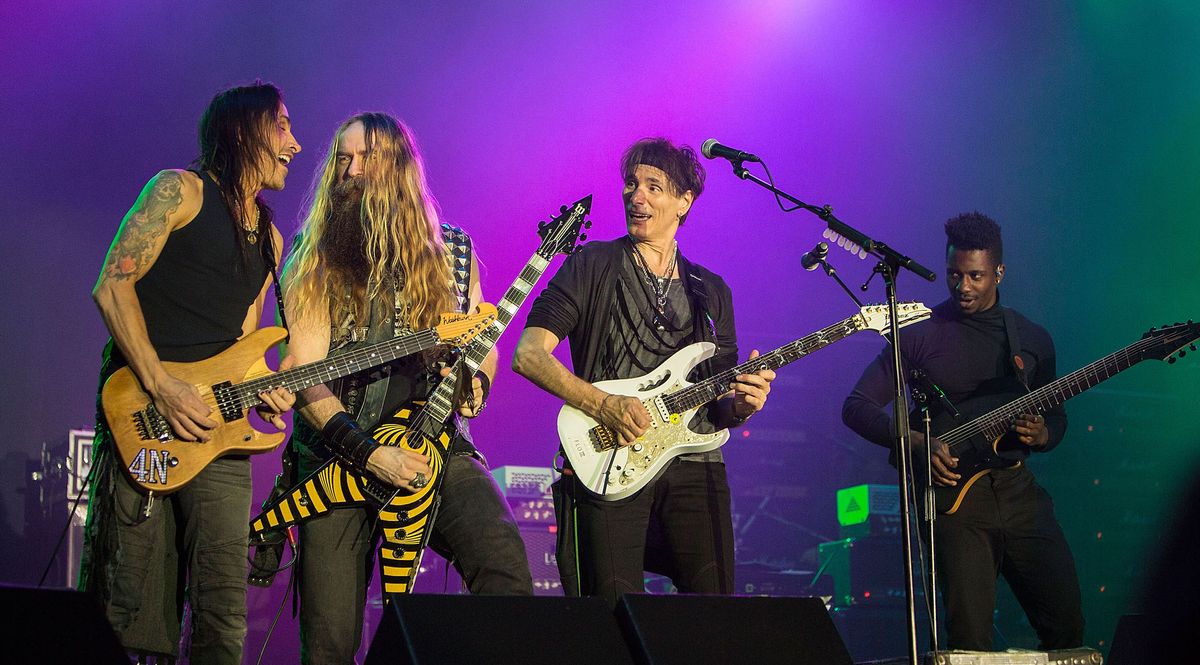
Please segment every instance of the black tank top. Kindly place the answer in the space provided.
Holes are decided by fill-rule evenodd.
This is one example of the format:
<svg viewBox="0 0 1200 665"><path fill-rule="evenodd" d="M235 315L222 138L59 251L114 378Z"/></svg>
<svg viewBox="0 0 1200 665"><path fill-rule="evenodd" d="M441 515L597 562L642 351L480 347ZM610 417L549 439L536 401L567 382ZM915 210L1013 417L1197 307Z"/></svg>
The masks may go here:
<svg viewBox="0 0 1200 665"><path fill-rule="evenodd" d="M240 245L235 224L216 184L207 173L197 172L203 183L203 204L194 219L184 227L171 233L156 262L135 285L151 342L161 360L190 362L209 358L232 345L242 334L242 326L249 308L263 287L269 271L262 252L267 239L262 238L255 244ZM106 354L110 372L126 363L110 338Z"/></svg>

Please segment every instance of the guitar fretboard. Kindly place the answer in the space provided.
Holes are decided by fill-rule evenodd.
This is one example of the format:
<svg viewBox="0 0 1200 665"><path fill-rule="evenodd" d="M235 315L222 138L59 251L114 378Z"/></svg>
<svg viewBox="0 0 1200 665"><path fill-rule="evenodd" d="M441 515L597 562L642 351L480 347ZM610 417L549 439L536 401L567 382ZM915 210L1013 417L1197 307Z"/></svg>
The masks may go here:
<svg viewBox="0 0 1200 665"><path fill-rule="evenodd" d="M1148 338L1139 341L1081 368L996 409L949 431L937 437L950 446L960 444L979 434L993 440L1008 431L1017 416L1024 414L1041 414L1054 408L1071 398L1106 380L1145 359L1144 350L1162 343L1158 340Z"/></svg>
<svg viewBox="0 0 1200 665"><path fill-rule="evenodd" d="M468 369L468 376L473 377L486 357L521 307L549 264L539 253L535 253L526 264L498 304L496 320L476 337L465 349L461 363ZM454 410L454 399L457 383L457 367L453 367L449 375L445 376L430 395L424 408L411 426L419 430L427 437L435 437Z"/></svg>
<svg viewBox="0 0 1200 665"><path fill-rule="evenodd" d="M855 315L783 346L669 395L664 396L663 401L671 413L681 413L709 402L728 392L737 375L755 372L764 369L777 369L826 346L864 329L860 315Z"/></svg>
<svg viewBox="0 0 1200 665"><path fill-rule="evenodd" d="M441 341L436 329L428 329L400 336L363 347L359 349L263 377L236 384L232 393L241 410L247 409L262 403L257 394L282 386L294 392L329 381L433 347Z"/></svg>

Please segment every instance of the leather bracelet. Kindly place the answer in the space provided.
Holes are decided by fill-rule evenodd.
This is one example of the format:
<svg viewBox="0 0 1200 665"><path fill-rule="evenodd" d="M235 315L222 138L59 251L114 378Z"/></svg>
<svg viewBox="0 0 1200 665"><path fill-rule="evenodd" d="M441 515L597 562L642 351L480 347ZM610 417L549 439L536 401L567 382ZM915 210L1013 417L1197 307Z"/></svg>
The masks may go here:
<svg viewBox="0 0 1200 665"><path fill-rule="evenodd" d="M342 462L361 475L365 473L367 460L372 452L381 446L364 431L347 412L339 412L329 419L322 430L322 436L331 452Z"/></svg>
<svg viewBox="0 0 1200 665"><path fill-rule="evenodd" d="M486 403L490 394L491 386L491 379L485 372L479 372L477 375L481 382L482 397L481 402L480 410L482 410L482 405Z"/></svg>

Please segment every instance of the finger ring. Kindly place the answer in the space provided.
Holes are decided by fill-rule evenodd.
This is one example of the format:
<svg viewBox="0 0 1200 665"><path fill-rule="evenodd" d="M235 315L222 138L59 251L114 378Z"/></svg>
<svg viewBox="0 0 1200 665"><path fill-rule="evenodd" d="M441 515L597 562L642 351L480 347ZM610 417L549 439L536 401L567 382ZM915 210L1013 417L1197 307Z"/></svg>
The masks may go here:
<svg viewBox="0 0 1200 665"><path fill-rule="evenodd" d="M410 482L411 486L417 489L420 489L426 486L428 482L424 474L418 471Z"/></svg>

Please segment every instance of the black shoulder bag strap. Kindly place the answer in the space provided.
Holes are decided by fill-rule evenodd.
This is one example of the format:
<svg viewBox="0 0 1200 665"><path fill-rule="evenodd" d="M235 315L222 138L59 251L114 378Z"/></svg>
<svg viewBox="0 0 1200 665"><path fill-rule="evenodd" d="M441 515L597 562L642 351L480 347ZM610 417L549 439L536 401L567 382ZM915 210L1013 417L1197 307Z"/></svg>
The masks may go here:
<svg viewBox="0 0 1200 665"><path fill-rule="evenodd" d="M1015 315L1011 309L1001 306L1008 342L1010 356L1009 360L1014 370L1017 379L1028 391L1029 387L1024 362L1021 356L1021 348L1019 334Z"/></svg>

